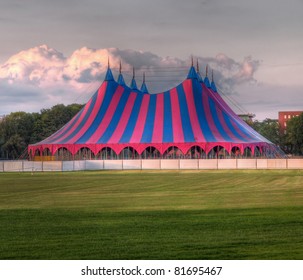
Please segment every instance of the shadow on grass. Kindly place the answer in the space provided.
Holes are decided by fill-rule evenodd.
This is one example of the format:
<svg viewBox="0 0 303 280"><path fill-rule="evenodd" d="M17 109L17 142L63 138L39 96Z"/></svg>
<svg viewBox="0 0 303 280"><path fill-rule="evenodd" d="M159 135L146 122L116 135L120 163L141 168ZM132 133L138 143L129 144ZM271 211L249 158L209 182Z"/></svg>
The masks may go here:
<svg viewBox="0 0 303 280"><path fill-rule="evenodd" d="M58 209L44 210L0 210L0 259L7 259L303 259L303 207L288 208L279 208L206 210L122 212L108 212L104 213L75 210L62 210Z"/></svg>

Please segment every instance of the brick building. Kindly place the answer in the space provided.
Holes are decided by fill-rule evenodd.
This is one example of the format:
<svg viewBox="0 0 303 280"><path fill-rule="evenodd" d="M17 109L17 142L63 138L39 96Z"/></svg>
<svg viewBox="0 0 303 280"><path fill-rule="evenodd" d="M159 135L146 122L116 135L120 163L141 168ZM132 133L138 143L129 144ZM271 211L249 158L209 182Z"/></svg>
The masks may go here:
<svg viewBox="0 0 303 280"><path fill-rule="evenodd" d="M280 129L281 134L286 134L287 128L287 123L291 118L296 117L303 113L303 111L281 111L283 112L279 112L279 116L278 121L279 121Z"/></svg>

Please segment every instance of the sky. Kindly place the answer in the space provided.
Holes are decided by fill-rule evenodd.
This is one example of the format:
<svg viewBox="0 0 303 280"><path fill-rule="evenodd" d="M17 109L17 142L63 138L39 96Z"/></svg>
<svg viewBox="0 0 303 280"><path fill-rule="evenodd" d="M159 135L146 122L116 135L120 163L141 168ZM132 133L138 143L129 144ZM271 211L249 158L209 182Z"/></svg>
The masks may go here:
<svg viewBox="0 0 303 280"><path fill-rule="evenodd" d="M162 92L178 84L185 78L193 55L195 66L198 59L201 74L205 75L206 63L213 71L215 81L219 91L237 113L254 113L257 119L278 118L278 111L303 110L303 0L175 0L113 0L109 1L97 0L0 0L0 115L18 111L35 112L51 107L57 104L86 103L102 82L109 59L113 74L117 77L120 60L126 82L130 81L134 66L138 85L142 83L143 72L145 72L147 85L151 93Z"/></svg>

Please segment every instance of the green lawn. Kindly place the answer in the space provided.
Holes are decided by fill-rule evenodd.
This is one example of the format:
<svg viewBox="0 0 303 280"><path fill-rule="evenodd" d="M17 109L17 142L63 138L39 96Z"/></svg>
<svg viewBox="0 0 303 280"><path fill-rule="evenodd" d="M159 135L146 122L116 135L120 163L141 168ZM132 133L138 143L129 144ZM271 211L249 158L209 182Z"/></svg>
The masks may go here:
<svg viewBox="0 0 303 280"><path fill-rule="evenodd" d="M0 173L0 259L303 259L303 170L264 171L260 170L247 171L111 171L89 172L39 173Z"/></svg>

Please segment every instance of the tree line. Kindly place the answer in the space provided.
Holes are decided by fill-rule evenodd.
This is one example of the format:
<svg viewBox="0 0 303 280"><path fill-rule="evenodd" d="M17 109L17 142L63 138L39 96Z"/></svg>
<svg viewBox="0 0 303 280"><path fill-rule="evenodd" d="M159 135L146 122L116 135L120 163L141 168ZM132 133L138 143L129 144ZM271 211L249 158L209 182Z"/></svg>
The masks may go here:
<svg viewBox="0 0 303 280"><path fill-rule="evenodd" d="M247 123L252 126L253 129L269 140L273 143L279 146L286 154L298 156L303 156L303 112L302 114L287 121L287 130L286 134L282 134L280 126L277 120L270 119L266 119L262 121L258 121L256 120L252 122Z"/></svg>
<svg viewBox="0 0 303 280"><path fill-rule="evenodd" d="M0 121L0 159L14 159L25 158L27 155L27 147L29 144L33 144L43 140L55 132L67 123L75 114L79 112L83 105L77 104L73 104L66 106L62 104L58 104L49 109L43 109L38 113L14 112L7 115Z"/></svg>
<svg viewBox="0 0 303 280"><path fill-rule="evenodd" d="M77 113L83 108L83 105L77 104L66 105L58 104L49 109L43 109L38 113L14 112L4 117L0 122L0 159L16 159L26 157L27 153L27 146L41 141L51 135L63 126ZM300 116L290 119L287 124L287 134L283 136L280 132L280 128L277 120L267 119L263 121L252 121L247 123L250 125L258 132L273 143L277 145L288 154L299 155L303 155L303 113Z"/></svg>

